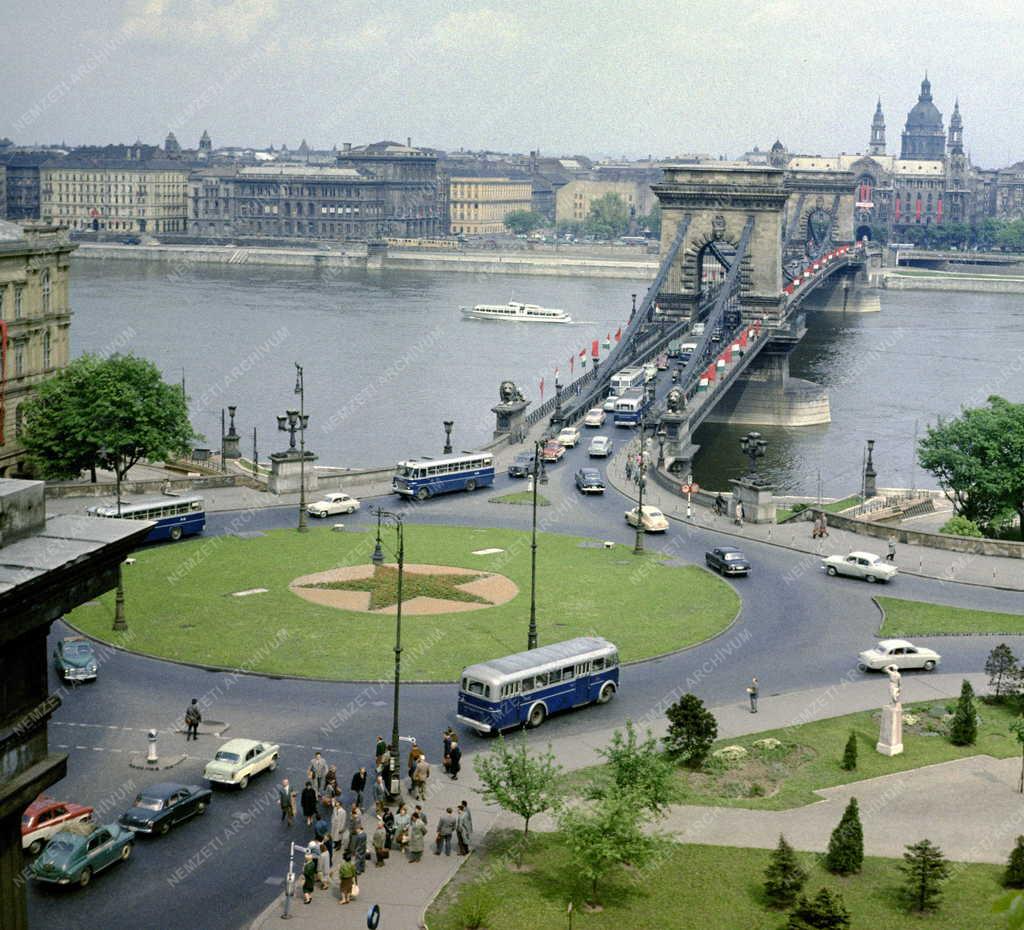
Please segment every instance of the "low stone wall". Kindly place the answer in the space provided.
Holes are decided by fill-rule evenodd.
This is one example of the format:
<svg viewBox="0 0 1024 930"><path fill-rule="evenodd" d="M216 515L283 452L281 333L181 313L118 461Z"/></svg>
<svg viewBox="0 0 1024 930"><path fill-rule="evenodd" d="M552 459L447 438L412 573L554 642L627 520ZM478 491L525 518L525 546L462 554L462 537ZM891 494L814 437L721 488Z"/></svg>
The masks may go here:
<svg viewBox="0 0 1024 930"><path fill-rule="evenodd" d="M453 272L513 274L584 277L640 279L653 278L658 266L657 261L571 257L514 253L438 253L389 250L383 264L385 268Z"/></svg>
<svg viewBox="0 0 1024 930"><path fill-rule="evenodd" d="M365 267L367 260L366 246L337 251L290 248L162 245L148 246L142 245L132 246L83 243L76 253L76 258L90 259L163 262L182 268L200 264L250 264L318 268Z"/></svg>
<svg viewBox="0 0 1024 930"><path fill-rule="evenodd" d="M910 275L887 274L881 278L881 285L886 289L907 290L931 290L935 291L1019 294L1024 293L1024 278L1012 279L1000 279L993 277L934 277Z"/></svg>
<svg viewBox="0 0 1024 930"><path fill-rule="evenodd" d="M166 487L173 491L186 493L210 488L247 487L259 490L266 489L264 484L248 476L233 474L172 479L168 481L157 479L134 481L125 481L121 483L121 492L122 498L132 494L158 494ZM46 482L46 497L51 498L82 497L111 497L116 494L117 488L114 482L81 483L76 482Z"/></svg>

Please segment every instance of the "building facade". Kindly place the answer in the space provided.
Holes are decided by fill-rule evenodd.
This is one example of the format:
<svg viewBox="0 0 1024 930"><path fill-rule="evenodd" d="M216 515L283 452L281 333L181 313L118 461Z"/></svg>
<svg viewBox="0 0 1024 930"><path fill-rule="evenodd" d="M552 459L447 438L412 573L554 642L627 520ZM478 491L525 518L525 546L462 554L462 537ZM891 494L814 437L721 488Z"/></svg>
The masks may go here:
<svg viewBox="0 0 1024 930"><path fill-rule="evenodd" d="M156 234L185 232L189 169L188 165L178 161L160 158L114 160L73 155L43 166L41 171L40 214L44 221L79 231L86 230Z"/></svg>
<svg viewBox="0 0 1024 930"><path fill-rule="evenodd" d="M69 357L69 332L71 313L69 299L69 269L71 252L77 247L68 240L65 230L37 225L24 227L7 221L0 221L0 477L11 477L24 472L24 451L19 441L23 419L22 404L31 398L37 385L67 365Z"/></svg>
<svg viewBox="0 0 1024 930"><path fill-rule="evenodd" d="M569 222L580 223L589 218L591 203L609 194L617 194L627 206L631 221L650 213L657 200L649 183L637 181L617 181L582 179L578 178L570 181L556 191L556 223Z"/></svg>
<svg viewBox="0 0 1024 930"><path fill-rule="evenodd" d="M515 178L506 176L492 177L470 175L449 178L449 227L452 234L469 236L478 235L499 234L507 231L504 225L506 217L511 213L519 211L532 211L532 181L527 177Z"/></svg>
<svg viewBox="0 0 1024 930"><path fill-rule="evenodd" d="M53 160L55 155L37 152L14 152L0 154L0 164L4 165L6 181L6 218L15 221L40 219L41 166Z"/></svg>

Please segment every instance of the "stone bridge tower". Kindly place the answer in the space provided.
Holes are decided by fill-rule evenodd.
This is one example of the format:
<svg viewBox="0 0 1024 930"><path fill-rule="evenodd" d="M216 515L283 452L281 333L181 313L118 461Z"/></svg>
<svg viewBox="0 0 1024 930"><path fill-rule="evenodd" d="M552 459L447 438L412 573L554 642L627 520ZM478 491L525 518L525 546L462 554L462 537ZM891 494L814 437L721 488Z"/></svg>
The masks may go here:
<svg viewBox="0 0 1024 930"><path fill-rule="evenodd" d="M785 172L777 168L728 164L714 165L666 165L662 182L653 186L662 210L661 250L664 257L675 239L680 222L688 215L690 225L656 302L667 318L694 318L701 303L716 286L739 243L748 218L753 220L752 236L741 263L739 300L745 316L777 320L782 300L782 242L784 209L789 195L784 184Z"/></svg>
<svg viewBox="0 0 1024 930"><path fill-rule="evenodd" d="M856 179L851 171L824 169L787 169L783 186L788 196L785 211L786 246L784 258L798 258L813 251L819 253L827 250L829 243L848 243L854 240L855 187ZM829 232L828 241L820 241L827 228Z"/></svg>

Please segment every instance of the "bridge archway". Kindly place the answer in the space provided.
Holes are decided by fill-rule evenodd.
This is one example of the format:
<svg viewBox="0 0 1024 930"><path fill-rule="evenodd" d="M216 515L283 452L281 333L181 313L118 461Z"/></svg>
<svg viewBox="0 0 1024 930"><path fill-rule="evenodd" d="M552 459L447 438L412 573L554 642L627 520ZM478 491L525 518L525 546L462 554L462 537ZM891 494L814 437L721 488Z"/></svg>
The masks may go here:
<svg viewBox="0 0 1024 930"><path fill-rule="evenodd" d="M872 231L870 225L863 224L857 227L855 235L857 241L861 241L865 238L869 240L872 239Z"/></svg>

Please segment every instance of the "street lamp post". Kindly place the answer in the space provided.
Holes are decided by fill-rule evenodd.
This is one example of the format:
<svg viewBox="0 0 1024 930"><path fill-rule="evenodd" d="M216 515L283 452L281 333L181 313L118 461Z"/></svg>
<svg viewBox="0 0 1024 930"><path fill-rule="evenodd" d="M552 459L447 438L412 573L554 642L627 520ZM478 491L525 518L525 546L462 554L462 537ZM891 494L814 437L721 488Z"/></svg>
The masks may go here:
<svg viewBox="0 0 1024 930"><path fill-rule="evenodd" d="M531 594L528 639L528 649L535 649L538 645L538 639L536 619L536 568L537 532L538 484L548 482L541 453L543 442L539 440L534 442L535 448L532 482L532 526L531 549Z"/></svg>
<svg viewBox="0 0 1024 930"><path fill-rule="evenodd" d="M390 522L395 526L397 537L397 562L398 572L396 618L396 635L394 649L394 681L392 735L391 744L392 770L396 775L399 771L398 765L400 740L399 733L400 682L401 664L401 629L404 569L404 527L402 515L392 512L376 508L379 523Z"/></svg>
<svg viewBox="0 0 1024 930"><path fill-rule="evenodd" d="M756 431L751 431L740 439L740 447L743 453L747 455L749 459L750 476L751 481L757 481L757 460L766 454L767 441L762 438L760 433Z"/></svg>
<svg viewBox="0 0 1024 930"><path fill-rule="evenodd" d="M305 457L304 434L308 419L304 412L304 377L303 368L296 362L296 381L294 392L300 399L299 421L300 441L300 493L298 531L303 533L308 530L307 524L305 474Z"/></svg>
<svg viewBox="0 0 1024 930"><path fill-rule="evenodd" d="M642 554L644 550L643 502L645 485L645 436L646 424L643 420L639 423L640 445L639 459L637 465L638 503L634 554Z"/></svg>
<svg viewBox="0 0 1024 930"><path fill-rule="evenodd" d="M446 436L443 452L444 455L452 455L451 435L454 424L454 421L450 420L444 420L443 425Z"/></svg>
<svg viewBox="0 0 1024 930"><path fill-rule="evenodd" d="M127 625L125 613L125 599L123 581L123 562L119 562L117 569L117 575L115 593L115 612L113 624L113 630L119 632L127 631ZM103 457L108 463L112 462L115 476L116 515L119 520L122 516L122 508L120 462L120 454L103 447L98 450L98 455Z"/></svg>
<svg viewBox="0 0 1024 930"><path fill-rule="evenodd" d="M384 558L381 535L382 518L383 512L379 506L376 510L377 516L377 527L375 545L371 560L374 566L378 566L383 564Z"/></svg>
<svg viewBox="0 0 1024 930"><path fill-rule="evenodd" d="M662 467L665 459L664 452L664 448L667 436L667 431L664 426L661 426L656 433L659 445L658 468Z"/></svg>

